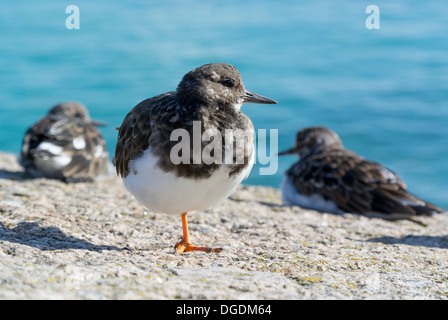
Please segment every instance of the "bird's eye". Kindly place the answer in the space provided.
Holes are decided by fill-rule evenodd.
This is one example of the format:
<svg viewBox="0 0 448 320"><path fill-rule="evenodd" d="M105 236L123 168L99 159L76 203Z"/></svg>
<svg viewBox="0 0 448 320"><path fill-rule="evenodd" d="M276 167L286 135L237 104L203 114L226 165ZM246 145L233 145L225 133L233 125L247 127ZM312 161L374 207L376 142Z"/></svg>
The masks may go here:
<svg viewBox="0 0 448 320"><path fill-rule="evenodd" d="M229 87L233 87L233 83L232 80L228 79L223 80L221 83L223 86Z"/></svg>

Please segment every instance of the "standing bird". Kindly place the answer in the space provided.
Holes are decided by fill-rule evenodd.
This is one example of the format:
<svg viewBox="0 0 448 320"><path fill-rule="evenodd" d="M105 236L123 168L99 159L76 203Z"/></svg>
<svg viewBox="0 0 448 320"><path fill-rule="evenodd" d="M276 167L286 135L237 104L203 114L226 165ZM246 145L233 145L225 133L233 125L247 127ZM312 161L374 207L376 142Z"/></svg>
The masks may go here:
<svg viewBox="0 0 448 320"><path fill-rule="evenodd" d="M331 130L324 127L309 127L298 132L294 147L278 154L281 155L294 154L299 156L300 160L289 168L281 185L283 202L288 205L298 205L302 207L325 212L335 213L350 212L372 217L379 217L390 220L401 219L412 219L413 217L444 212L444 210L425 201L408 192L405 184L398 175L380 164L363 158L355 153L344 148L338 135Z"/></svg>
<svg viewBox="0 0 448 320"><path fill-rule="evenodd" d="M106 174L109 163L109 155L106 148L106 144L100 132L96 127L105 123L91 120L86 107L78 102L63 102L51 108L45 118L41 119L27 130L23 140L20 159L21 164L29 174L35 177L43 177L63 180L67 182L93 181L96 177Z"/></svg>
<svg viewBox="0 0 448 320"><path fill-rule="evenodd" d="M238 186L250 173L254 160L254 128L249 118L240 111L242 104L247 102L273 104L278 102L249 91L245 90L240 74L235 67L224 63L213 63L201 66L187 73L183 78L175 91L164 93L142 101L127 114L119 130L114 161L117 173L122 177L125 187L144 205L151 210L168 214L177 214L182 215L183 237L175 246L175 251L179 253L191 251L220 252L220 248L199 247L191 244L188 233L187 212L201 210L214 206L234 192ZM235 160L232 147L236 145L236 154L242 155L242 161L220 162L214 161L210 163L196 158L198 145L202 156L208 142L201 139L206 130L214 130L221 133L222 140L214 137L213 143L221 143L218 152L223 154L222 158ZM178 143L171 135L178 132L187 134L188 138L188 148L174 153L182 153L182 158L187 161L174 161L172 152ZM245 139L241 145L237 133L231 141L223 137L230 132L246 132Z"/></svg>

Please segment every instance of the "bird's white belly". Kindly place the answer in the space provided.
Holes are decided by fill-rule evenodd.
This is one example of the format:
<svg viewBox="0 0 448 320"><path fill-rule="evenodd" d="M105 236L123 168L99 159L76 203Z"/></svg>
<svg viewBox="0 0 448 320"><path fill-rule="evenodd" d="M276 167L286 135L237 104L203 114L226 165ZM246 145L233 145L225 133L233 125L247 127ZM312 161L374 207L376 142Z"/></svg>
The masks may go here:
<svg viewBox="0 0 448 320"><path fill-rule="evenodd" d="M294 186L291 177L285 176L281 184L282 198L283 203L287 205L297 205L303 208L311 209L323 212L332 213L343 213L336 205L333 201L327 200L321 196L317 194L309 195L300 194Z"/></svg>
<svg viewBox="0 0 448 320"><path fill-rule="evenodd" d="M218 169L214 171L211 177L202 179L193 179L181 177L177 177L174 172L165 172L157 166L157 159L148 148L142 156L137 159L130 161L129 165L130 171L129 175L123 179L125 187L134 195L136 199L152 211L173 214L180 214L187 212L206 209L214 206L235 192L238 186L249 174L253 165L254 160L253 156L248 166L237 175L229 177L228 172L228 167L223 165Z"/></svg>

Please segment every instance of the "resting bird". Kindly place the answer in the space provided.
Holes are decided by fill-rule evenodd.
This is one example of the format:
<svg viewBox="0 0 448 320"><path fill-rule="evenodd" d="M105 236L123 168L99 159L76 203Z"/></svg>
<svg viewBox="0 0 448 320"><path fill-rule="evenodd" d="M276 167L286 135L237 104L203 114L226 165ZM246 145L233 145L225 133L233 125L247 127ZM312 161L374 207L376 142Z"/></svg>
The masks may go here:
<svg viewBox="0 0 448 320"><path fill-rule="evenodd" d="M347 212L360 214L371 217L378 217L391 220L402 219L411 219L418 216L425 216L446 211L421 199L407 191L407 187L397 174L378 163L367 160L355 153L344 148L338 135L330 129L323 127L311 127L300 130L296 137L295 146L289 150L283 151L278 155L294 154L299 156L300 160L288 169L281 186L283 202L288 205L295 205L324 212L337 213Z"/></svg>
<svg viewBox="0 0 448 320"><path fill-rule="evenodd" d="M214 206L233 193L241 182L249 175L254 161L254 129L251 121L240 109L244 103L274 104L278 102L245 89L241 76L235 67L224 63L214 63L201 66L185 74L175 91L164 93L142 101L128 113L119 129L114 161L117 173L122 177L125 187L135 196L137 200L153 211L181 216L183 229L182 239L175 246L175 253L198 251L218 253L223 249L193 245L189 239L187 215L189 212L203 210ZM213 139L202 139L206 134L214 132Z"/></svg>
<svg viewBox="0 0 448 320"><path fill-rule="evenodd" d="M45 117L41 119L27 130L23 140L20 158L20 162L27 172L34 177L43 177L63 180L69 182L92 181L97 177L107 173L109 162L109 156L106 148L106 144L100 132L96 127L105 123L91 120L87 110L83 105L77 102L63 102L52 107Z"/></svg>

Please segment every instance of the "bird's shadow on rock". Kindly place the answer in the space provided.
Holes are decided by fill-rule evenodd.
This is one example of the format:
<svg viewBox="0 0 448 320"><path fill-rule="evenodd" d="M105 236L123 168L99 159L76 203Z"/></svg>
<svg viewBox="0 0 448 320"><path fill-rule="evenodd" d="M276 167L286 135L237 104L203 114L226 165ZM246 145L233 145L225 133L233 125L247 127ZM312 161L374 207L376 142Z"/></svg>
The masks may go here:
<svg viewBox="0 0 448 320"><path fill-rule="evenodd" d="M21 181L33 179L35 178L33 177L24 171L11 171L3 169L0 169L0 179L7 179L17 181Z"/></svg>
<svg viewBox="0 0 448 320"><path fill-rule="evenodd" d="M126 248L119 248L114 246L104 245L96 245L82 239L66 235L58 227L41 227L35 222L22 222L13 228L8 228L2 223L0 223L0 241L4 241L21 244L37 248L44 251L59 250L76 249L94 251L100 252L104 250L114 250L118 251L127 250Z"/></svg>
<svg viewBox="0 0 448 320"><path fill-rule="evenodd" d="M235 198L231 196L230 198L229 196L229 200L239 203L243 202L248 203L254 203L254 202L264 206L267 206L273 208L280 208L287 207L286 205L277 203L264 201L249 199L245 199Z"/></svg>
<svg viewBox="0 0 448 320"><path fill-rule="evenodd" d="M390 244L403 244L417 246L439 248L448 249L448 235L442 236L436 236L414 235L409 235L399 238L397 237L385 236L373 238L367 240L368 242Z"/></svg>

